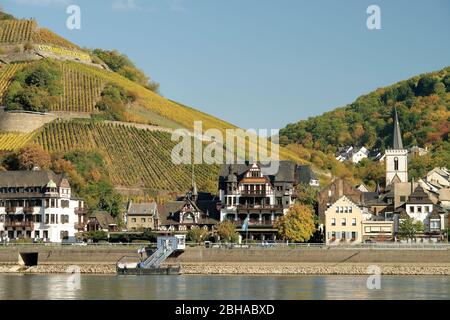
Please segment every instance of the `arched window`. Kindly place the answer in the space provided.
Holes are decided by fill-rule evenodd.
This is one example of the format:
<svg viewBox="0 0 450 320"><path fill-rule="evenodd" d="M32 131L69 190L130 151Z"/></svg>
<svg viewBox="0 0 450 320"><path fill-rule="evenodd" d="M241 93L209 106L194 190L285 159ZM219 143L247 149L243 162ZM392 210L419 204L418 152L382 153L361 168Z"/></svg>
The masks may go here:
<svg viewBox="0 0 450 320"><path fill-rule="evenodd" d="M397 157L395 157L394 160L394 170L397 171L399 170L399 162Z"/></svg>

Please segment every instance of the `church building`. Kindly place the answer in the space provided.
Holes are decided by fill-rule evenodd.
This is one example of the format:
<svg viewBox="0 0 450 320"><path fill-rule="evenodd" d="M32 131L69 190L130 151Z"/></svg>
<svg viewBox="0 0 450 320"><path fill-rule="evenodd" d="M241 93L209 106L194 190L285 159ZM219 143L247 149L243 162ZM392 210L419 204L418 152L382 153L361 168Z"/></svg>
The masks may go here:
<svg viewBox="0 0 450 320"><path fill-rule="evenodd" d="M402 138L397 111L395 108L393 134L393 144L391 149L387 149L385 152L386 178L386 187L390 186L391 184L396 183L408 182L408 151L403 146Z"/></svg>

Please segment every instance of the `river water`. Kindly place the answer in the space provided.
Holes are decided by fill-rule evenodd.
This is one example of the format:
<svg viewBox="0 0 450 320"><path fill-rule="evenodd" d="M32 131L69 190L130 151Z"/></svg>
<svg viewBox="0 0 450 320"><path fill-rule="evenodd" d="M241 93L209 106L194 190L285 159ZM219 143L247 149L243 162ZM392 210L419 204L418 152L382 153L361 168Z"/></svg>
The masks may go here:
<svg viewBox="0 0 450 320"><path fill-rule="evenodd" d="M196 276L192 275L172 276L125 276L103 275L21 275L1 274L0 279L0 299L85 299L89 300L114 299L129 299L148 300L159 299L163 300L186 299L202 300L229 299L337 299L450 299L450 276L381 276L381 289L367 289L367 276L361 276L220 276Z"/></svg>

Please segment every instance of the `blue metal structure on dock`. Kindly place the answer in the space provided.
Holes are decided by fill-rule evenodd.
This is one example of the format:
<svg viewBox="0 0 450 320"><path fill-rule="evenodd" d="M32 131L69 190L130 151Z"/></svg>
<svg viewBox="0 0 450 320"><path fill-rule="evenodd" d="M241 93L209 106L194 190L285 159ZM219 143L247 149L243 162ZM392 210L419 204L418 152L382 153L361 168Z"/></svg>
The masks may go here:
<svg viewBox="0 0 450 320"><path fill-rule="evenodd" d="M117 263L116 267L118 275L119 274L181 274L181 266L162 266L165 260L175 252L183 252L185 249L185 235L176 235L174 236L165 236L157 238L157 249L149 256L145 260L138 263L127 263L123 260L130 257L122 257Z"/></svg>

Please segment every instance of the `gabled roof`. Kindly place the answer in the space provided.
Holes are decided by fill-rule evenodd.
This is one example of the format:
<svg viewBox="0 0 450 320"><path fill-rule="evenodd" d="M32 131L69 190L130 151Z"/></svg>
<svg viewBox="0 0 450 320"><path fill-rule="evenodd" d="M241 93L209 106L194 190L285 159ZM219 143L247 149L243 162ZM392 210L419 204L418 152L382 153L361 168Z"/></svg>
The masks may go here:
<svg viewBox="0 0 450 320"><path fill-rule="evenodd" d="M47 183L46 187L49 188L57 188L57 187L56 183L52 180L51 180Z"/></svg>
<svg viewBox="0 0 450 320"><path fill-rule="evenodd" d="M182 201L171 201L163 205L158 205L158 216L159 224L163 226L172 225L180 225L180 212L182 209L188 202L193 205L195 209L199 211L201 214L200 218L197 223L199 225L211 225L219 223L220 217L220 213L217 209L216 205L216 201L210 200L201 200L194 203L186 199Z"/></svg>
<svg viewBox="0 0 450 320"><path fill-rule="evenodd" d="M152 215L156 212L157 206L158 205L154 202L146 202L142 203L131 203L128 209L127 214L130 215Z"/></svg>
<svg viewBox="0 0 450 320"><path fill-rule="evenodd" d="M108 212L102 211L95 211L91 214L90 218L93 219L95 218L98 222L101 228L104 229L109 229L107 228L111 225L116 225L116 221L115 220Z"/></svg>
<svg viewBox="0 0 450 320"><path fill-rule="evenodd" d="M317 179L314 173L309 165L299 165L297 166L296 175L297 181L300 183L309 184L311 180L317 180Z"/></svg>
<svg viewBox="0 0 450 320"><path fill-rule="evenodd" d="M56 174L49 170L36 170L34 171L6 171L0 172L0 187L43 187L47 185L52 180L56 185L60 185L61 181L63 178L61 174Z"/></svg>
<svg viewBox="0 0 450 320"><path fill-rule="evenodd" d="M419 185L420 186L417 186L413 193L410 196L409 201L406 202L409 204L433 204L433 203L426 192L425 192L423 188Z"/></svg>
<svg viewBox="0 0 450 320"><path fill-rule="evenodd" d="M277 173L274 175L265 175L269 178L271 182L295 182L295 172L296 164L291 161L283 160L278 162L279 168ZM252 167L252 163L248 161L242 164L236 164L232 165L232 174L236 175L238 181L242 180L246 172ZM219 182L225 182L228 178L230 174L230 165L224 163L221 167L219 174ZM262 171L263 175L264 175L264 171L267 166L262 164L258 164Z"/></svg>

